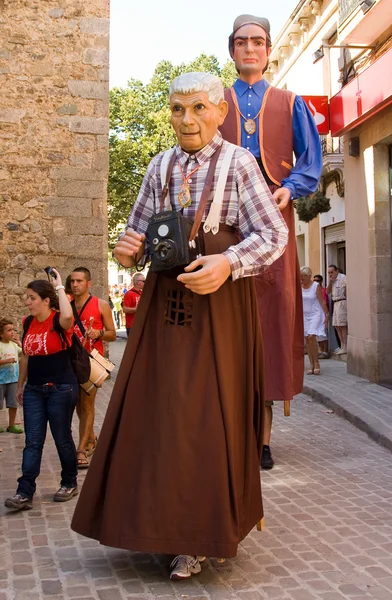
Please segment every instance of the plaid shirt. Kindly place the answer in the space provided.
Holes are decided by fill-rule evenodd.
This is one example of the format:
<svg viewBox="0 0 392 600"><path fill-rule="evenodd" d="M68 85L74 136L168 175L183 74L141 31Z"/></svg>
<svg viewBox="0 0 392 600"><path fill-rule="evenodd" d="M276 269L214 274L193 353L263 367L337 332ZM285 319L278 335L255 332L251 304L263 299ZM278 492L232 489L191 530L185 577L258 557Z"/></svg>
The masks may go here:
<svg viewBox="0 0 392 600"><path fill-rule="evenodd" d="M253 156L247 150L236 146L229 169L220 218L220 222L233 227L239 231L241 240L238 244L231 246L223 253L230 262L232 279L255 275L263 271L283 254L288 240L288 230L279 210L273 201L268 187ZM177 161L181 165L185 176L198 166L201 166L189 179L192 201L191 205L183 210L184 217L194 220L208 170L210 159L219 146L223 143L223 147L221 152L206 208L202 221L206 220L213 197L219 174L220 168L228 143L222 140L222 135L218 132L207 145L194 154L188 154L176 145L177 160L174 166L169 188L171 202L176 211L182 209L177 199L182 181L182 177ZM136 202L128 220L126 229L130 228L140 233L145 233L151 216L159 211L162 188L160 169L163 153L159 153L150 163L145 176ZM147 247L146 255L150 254Z"/></svg>

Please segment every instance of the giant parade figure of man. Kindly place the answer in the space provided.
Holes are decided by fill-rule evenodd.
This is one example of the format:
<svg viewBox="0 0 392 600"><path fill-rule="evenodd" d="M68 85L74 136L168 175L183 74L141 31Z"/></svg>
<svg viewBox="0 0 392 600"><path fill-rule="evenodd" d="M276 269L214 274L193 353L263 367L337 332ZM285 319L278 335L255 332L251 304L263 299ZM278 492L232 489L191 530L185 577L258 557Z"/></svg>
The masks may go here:
<svg viewBox="0 0 392 600"><path fill-rule="evenodd" d="M114 250L116 258L126 269L151 259L151 264L97 446L71 523L74 530L106 545L145 552L173 554L171 578L181 580L199 572L203 556L235 557L238 544L263 517L259 468L264 410L261 336L253 276L268 267L285 251L288 230L251 152L224 141L218 130L228 112L220 79L207 73L188 73L175 78L170 89L171 122L178 138L178 145L152 159L124 233Z"/></svg>
<svg viewBox="0 0 392 600"><path fill-rule="evenodd" d="M281 211L289 230L289 238L287 250L272 266L256 277L256 288L264 345L266 384L266 408L261 466L268 469L273 467L274 463L270 449L273 401L289 401L302 390L304 369L304 340L301 285L296 243L293 200L316 191L321 174L322 160L319 137L314 120L301 97L291 92L270 86L263 76L268 67L268 58L271 51L270 25L267 19L246 14L240 16L234 21L233 30L229 38L229 52L234 61L239 77L231 88L225 90L225 98L229 106L228 115L220 129L224 139L243 147L253 154ZM293 154L297 159L293 167Z"/></svg>

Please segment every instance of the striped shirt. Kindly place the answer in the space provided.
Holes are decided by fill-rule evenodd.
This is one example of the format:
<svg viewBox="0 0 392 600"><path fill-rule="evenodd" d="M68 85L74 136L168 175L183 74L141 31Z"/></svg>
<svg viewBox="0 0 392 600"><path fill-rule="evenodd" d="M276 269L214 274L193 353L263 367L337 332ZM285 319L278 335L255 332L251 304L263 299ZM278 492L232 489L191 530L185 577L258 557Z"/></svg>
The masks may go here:
<svg viewBox="0 0 392 600"><path fill-rule="evenodd" d="M279 210L272 198L268 187L253 156L245 149L236 147L230 164L220 217L220 222L233 227L238 230L241 240L238 244L231 246L223 253L229 261L233 280L243 277L256 275L264 270L283 254L288 240L288 230ZM222 140L222 135L218 132L207 145L194 154L188 154L177 145L175 149L177 157L173 170L169 187L171 203L175 210L182 209L177 199L183 179L178 164L180 164L185 176L198 166L200 167L189 180L192 202L190 206L183 209L184 217L194 220L206 178L211 157L223 143L202 222L206 220L214 194L223 158L229 144ZM140 233L146 233L150 217L160 211L160 201L162 190L162 184L160 176L160 167L164 153L159 153L150 163L145 176L136 202L128 220L126 229L130 228ZM146 246L146 256L150 251Z"/></svg>

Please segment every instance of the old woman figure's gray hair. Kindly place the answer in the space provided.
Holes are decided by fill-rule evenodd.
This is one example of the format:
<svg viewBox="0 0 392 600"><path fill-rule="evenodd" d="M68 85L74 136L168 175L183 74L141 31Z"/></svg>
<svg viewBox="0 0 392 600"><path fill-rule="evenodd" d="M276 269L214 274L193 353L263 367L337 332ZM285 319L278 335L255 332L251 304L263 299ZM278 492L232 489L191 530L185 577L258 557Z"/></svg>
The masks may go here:
<svg viewBox="0 0 392 600"><path fill-rule="evenodd" d="M174 93L183 94L188 94L196 92L205 92L208 96L210 102L217 105L224 99L224 90L221 81L217 76L203 72L189 72L176 77L172 82L169 91L169 99Z"/></svg>

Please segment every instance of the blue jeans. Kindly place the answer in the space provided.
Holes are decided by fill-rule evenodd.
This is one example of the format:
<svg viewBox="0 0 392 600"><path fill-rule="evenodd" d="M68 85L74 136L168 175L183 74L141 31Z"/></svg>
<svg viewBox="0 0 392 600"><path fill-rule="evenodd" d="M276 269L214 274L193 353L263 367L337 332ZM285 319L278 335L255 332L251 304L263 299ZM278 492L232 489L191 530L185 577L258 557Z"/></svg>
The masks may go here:
<svg viewBox="0 0 392 600"><path fill-rule="evenodd" d="M77 486L77 458L75 445L72 437L71 424L73 413L76 403L79 386L71 384L33 385L26 384L23 396L24 423L26 440L23 452L22 475L18 480L18 486L17 493L25 497L32 498L36 489L36 479L39 475L48 421L53 436L62 468L61 475L61 485L69 488Z"/></svg>

